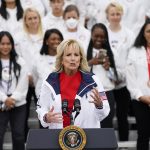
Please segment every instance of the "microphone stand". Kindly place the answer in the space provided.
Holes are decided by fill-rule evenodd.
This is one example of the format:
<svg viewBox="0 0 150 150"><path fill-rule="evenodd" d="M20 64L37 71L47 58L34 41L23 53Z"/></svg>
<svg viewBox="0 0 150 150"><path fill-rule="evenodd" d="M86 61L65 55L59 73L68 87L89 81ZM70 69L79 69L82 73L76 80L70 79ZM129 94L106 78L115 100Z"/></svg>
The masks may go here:
<svg viewBox="0 0 150 150"><path fill-rule="evenodd" d="M74 122L72 112L70 115L70 121L71 125L74 125Z"/></svg>
<svg viewBox="0 0 150 150"><path fill-rule="evenodd" d="M79 115L81 108L80 100L79 99L75 99L74 104L74 110L72 111L76 111L75 118L74 118L75 120L78 115Z"/></svg>
<svg viewBox="0 0 150 150"><path fill-rule="evenodd" d="M64 99L62 103L62 109L63 113L67 115L70 119L70 125L74 125L74 122L75 118L79 115L81 107L80 105L80 101L77 99L75 99L74 106L75 107L73 111L69 111L68 108L68 100L66 99ZM74 119L72 113L73 112L76 111L76 114Z"/></svg>

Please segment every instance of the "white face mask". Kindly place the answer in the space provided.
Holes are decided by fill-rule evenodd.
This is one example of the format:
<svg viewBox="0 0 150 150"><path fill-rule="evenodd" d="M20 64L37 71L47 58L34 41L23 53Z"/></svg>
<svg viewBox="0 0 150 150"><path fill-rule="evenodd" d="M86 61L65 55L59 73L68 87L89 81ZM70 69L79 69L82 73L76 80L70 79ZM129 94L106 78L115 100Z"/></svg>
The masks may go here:
<svg viewBox="0 0 150 150"><path fill-rule="evenodd" d="M76 28L78 24L78 20L73 18L69 18L71 19L68 19L64 22L66 22L66 26L70 29L75 29Z"/></svg>

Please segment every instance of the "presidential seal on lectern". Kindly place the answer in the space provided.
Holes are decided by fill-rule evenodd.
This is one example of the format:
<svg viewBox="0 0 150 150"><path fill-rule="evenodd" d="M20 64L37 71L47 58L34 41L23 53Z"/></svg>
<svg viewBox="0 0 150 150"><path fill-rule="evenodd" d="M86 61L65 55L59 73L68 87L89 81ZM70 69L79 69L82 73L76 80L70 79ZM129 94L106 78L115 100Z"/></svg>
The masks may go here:
<svg viewBox="0 0 150 150"><path fill-rule="evenodd" d="M60 134L59 135L59 143L62 149L65 150L82 150L84 147L86 143L86 135L83 129L80 128L76 126L72 125L68 126L61 130Z"/></svg>

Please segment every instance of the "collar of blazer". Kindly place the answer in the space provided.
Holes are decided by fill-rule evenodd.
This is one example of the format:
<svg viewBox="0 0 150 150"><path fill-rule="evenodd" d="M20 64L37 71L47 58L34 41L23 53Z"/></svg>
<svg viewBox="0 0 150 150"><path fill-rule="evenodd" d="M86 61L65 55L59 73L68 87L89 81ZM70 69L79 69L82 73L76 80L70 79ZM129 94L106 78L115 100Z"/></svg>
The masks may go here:
<svg viewBox="0 0 150 150"><path fill-rule="evenodd" d="M97 85L92 76L95 74L91 73L87 73L82 71L79 72L81 72L82 80L80 84L80 86L77 93L78 96L82 97L94 87L98 86ZM54 72L50 74L46 80L47 83L50 84L54 91L55 91L56 95L60 94L60 90L59 75L61 73L55 72Z"/></svg>

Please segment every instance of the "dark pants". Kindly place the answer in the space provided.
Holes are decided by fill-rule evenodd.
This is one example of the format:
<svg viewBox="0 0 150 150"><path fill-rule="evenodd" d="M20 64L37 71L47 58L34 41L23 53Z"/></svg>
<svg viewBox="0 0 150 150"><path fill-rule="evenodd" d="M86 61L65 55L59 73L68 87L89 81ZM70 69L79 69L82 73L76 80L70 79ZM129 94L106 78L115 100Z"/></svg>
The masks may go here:
<svg viewBox="0 0 150 150"><path fill-rule="evenodd" d="M116 90L114 90L114 95L116 103L116 113L118 125L119 140L122 141L128 141L129 131L128 116L129 105L131 100L129 91L128 91L126 87L121 88Z"/></svg>
<svg viewBox="0 0 150 150"><path fill-rule="evenodd" d="M106 93L110 107L110 112L108 116L103 120L101 122L101 128L113 128L113 119L115 111L114 107L114 103L115 103L113 91L107 91Z"/></svg>
<svg viewBox="0 0 150 150"><path fill-rule="evenodd" d="M12 134L13 150L25 150L25 147L24 142L25 144L24 135L25 118L26 116L26 105L21 106L17 107L16 107L13 109L9 111L6 111L0 112L0 150L3 150L3 145L4 135L7 128L8 122L10 122L10 125Z"/></svg>
<svg viewBox="0 0 150 150"><path fill-rule="evenodd" d="M133 108L135 115L137 126L138 135L137 144L137 150L149 150L149 146L150 132L150 107L147 105L141 102L134 100L132 101L133 105Z"/></svg>
<svg viewBox="0 0 150 150"><path fill-rule="evenodd" d="M26 99L27 103L26 106L27 104L26 110L26 114L25 129L25 141L27 139L27 135L29 130L28 121L30 113L30 109L31 101L33 98L35 105L37 104L37 100L35 92L35 88L30 86L29 86L27 95Z"/></svg>

